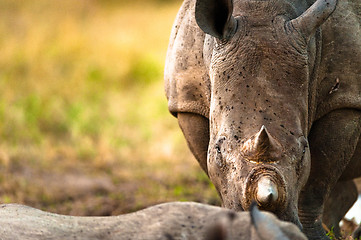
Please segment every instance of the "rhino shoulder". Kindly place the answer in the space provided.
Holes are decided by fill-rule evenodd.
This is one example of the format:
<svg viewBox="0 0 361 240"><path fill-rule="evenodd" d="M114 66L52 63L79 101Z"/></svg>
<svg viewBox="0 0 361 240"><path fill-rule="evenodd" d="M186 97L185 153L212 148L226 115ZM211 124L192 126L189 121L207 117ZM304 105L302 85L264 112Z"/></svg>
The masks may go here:
<svg viewBox="0 0 361 240"><path fill-rule="evenodd" d="M319 69L317 96L317 119L336 109L345 108L353 108L361 110L361 19L361 1L357 0L344 0L338 2L336 9L322 27L322 46L321 63Z"/></svg>
<svg viewBox="0 0 361 240"><path fill-rule="evenodd" d="M175 115L179 112L190 112L199 114L208 118L210 97L210 84L208 74L204 64L203 51L205 35L201 30L196 23L194 15L195 7L195 0L185 0L182 5L174 22L170 38L166 60L164 76L165 80L165 88L170 112Z"/></svg>

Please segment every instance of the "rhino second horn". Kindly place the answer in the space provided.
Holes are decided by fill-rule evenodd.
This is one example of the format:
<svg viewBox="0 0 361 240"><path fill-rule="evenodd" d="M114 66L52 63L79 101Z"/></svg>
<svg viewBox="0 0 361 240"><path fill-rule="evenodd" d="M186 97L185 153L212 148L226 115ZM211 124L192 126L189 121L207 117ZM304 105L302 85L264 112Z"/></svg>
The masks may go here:
<svg viewBox="0 0 361 240"><path fill-rule="evenodd" d="M269 133L265 126L263 125L260 130L256 135L253 144L252 150L255 156L259 155L258 156L262 159L263 158L267 158L271 157L270 154L275 151L280 150L279 144L277 142Z"/></svg>
<svg viewBox="0 0 361 240"><path fill-rule="evenodd" d="M243 145L241 151L244 158L250 161L257 162L270 162L277 161L282 153L282 148L278 141L271 136L265 126L262 126L260 131L251 138L246 141Z"/></svg>
<svg viewBox="0 0 361 240"><path fill-rule="evenodd" d="M257 134L255 140L254 147L257 152L261 152L267 149L271 144L270 137L268 132L265 126L263 125L261 129Z"/></svg>
<svg viewBox="0 0 361 240"><path fill-rule="evenodd" d="M270 206L277 202L279 194L278 193L277 185L272 181L270 177L265 176L258 180L256 195L255 197L258 204L265 207Z"/></svg>

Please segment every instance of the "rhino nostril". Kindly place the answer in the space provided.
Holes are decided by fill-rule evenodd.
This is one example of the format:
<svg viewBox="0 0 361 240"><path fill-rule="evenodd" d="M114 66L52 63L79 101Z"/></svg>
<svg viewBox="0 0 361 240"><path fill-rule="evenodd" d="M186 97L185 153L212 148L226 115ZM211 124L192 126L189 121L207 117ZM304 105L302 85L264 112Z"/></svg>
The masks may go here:
<svg viewBox="0 0 361 240"><path fill-rule="evenodd" d="M260 206L269 206L277 202L278 198L278 192L276 184L268 177L262 177L258 182L257 186L256 197L255 195L256 200Z"/></svg>

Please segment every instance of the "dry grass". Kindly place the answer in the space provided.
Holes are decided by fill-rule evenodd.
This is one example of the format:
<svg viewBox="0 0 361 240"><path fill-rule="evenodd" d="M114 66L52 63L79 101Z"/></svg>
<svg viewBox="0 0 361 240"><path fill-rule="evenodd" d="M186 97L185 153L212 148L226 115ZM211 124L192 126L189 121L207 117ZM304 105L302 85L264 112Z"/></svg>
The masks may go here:
<svg viewBox="0 0 361 240"><path fill-rule="evenodd" d="M0 0L0 70L0 203L18 202L57 213L80 215L112 215L136 210L159 202L185 200L215 203L219 201L207 178L189 152L174 118L168 113L163 88L162 72L171 26L181 1L124 1L66 0L62 1L48 0L28 1Z"/></svg>

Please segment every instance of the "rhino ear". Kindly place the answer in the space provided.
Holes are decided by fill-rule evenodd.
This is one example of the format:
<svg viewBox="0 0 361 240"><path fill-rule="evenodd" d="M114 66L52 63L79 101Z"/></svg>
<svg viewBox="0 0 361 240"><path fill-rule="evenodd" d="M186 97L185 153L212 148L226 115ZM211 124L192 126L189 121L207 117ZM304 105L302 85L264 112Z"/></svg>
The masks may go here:
<svg viewBox="0 0 361 240"><path fill-rule="evenodd" d="M296 30L302 34L305 39L310 39L311 35L315 33L318 27L320 27L327 19L331 15L335 9L337 4L337 0L318 0L301 15L298 17L290 21L289 24Z"/></svg>
<svg viewBox="0 0 361 240"><path fill-rule="evenodd" d="M219 39L227 39L231 37L234 33L237 27L237 23L235 19L232 15L233 9L233 0L197 0L195 10L195 18L198 25L204 32L213 36Z"/></svg>

